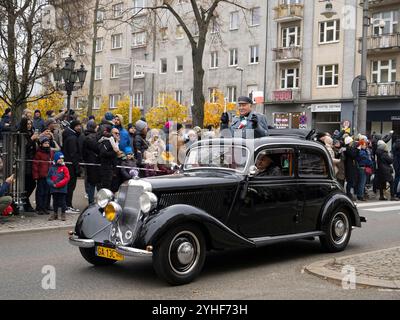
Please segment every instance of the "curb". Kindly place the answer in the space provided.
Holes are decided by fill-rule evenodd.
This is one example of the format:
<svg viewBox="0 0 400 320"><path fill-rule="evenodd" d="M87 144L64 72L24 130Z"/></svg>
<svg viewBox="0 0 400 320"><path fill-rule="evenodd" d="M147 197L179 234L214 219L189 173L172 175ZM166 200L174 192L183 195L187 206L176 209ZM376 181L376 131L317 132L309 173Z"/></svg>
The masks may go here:
<svg viewBox="0 0 400 320"><path fill-rule="evenodd" d="M342 286L342 282L345 275L340 272L329 269L325 266L335 263L340 262L341 260L373 254L381 252L390 251L394 249L399 249L399 247L392 248L374 251L358 254L338 258L334 258L313 263L305 267L304 270L308 273ZM357 275L356 276L356 285L367 288L371 287L375 288L392 289L400 290L400 280L391 280L377 279L379 278Z"/></svg>
<svg viewBox="0 0 400 320"><path fill-rule="evenodd" d="M58 230L69 229L73 229L75 228L75 224L71 224L71 225L60 226L35 228L23 229L12 229L8 230L0 231L0 236L3 235L15 234L31 232L38 232L45 231Z"/></svg>

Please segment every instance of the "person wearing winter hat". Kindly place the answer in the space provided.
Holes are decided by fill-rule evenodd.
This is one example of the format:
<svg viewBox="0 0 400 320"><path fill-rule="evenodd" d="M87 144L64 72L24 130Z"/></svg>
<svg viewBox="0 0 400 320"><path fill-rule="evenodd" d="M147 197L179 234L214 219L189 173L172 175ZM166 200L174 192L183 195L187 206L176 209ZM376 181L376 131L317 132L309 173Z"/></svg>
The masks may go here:
<svg viewBox="0 0 400 320"><path fill-rule="evenodd" d="M346 146L353 142L353 138L349 136L345 138L344 141L344 142Z"/></svg>
<svg viewBox="0 0 400 320"><path fill-rule="evenodd" d="M135 157L137 161L138 166L142 166L144 161L144 153L148 148L148 144L146 140L147 133L148 127L147 128L147 123L142 120L138 120L135 124L136 134L135 132L134 147L134 151Z"/></svg>
<svg viewBox="0 0 400 320"><path fill-rule="evenodd" d="M67 220L65 215L67 208L66 199L67 193L68 183L70 179L69 171L64 162L64 156L62 152L55 152L53 164L49 170L47 177L47 182L50 188L50 193L53 197L53 207L54 213L50 215L48 220L50 221L58 219L58 210L61 209L61 220L63 221Z"/></svg>
<svg viewBox="0 0 400 320"><path fill-rule="evenodd" d="M122 183L133 178L138 175L138 172L134 170L136 167L136 162L133 155L133 151L131 147L127 146L124 150L126 157L121 163L122 168L121 169L121 175Z"/></svg>
<svg viewBox="0 0 400 320"><path fill-rule="evenodd" d="M39 139L39 147L33 159L32 168L32 178L37 181L36 194L35 192L36 204L36 212L40 215L44 214L48 214L47 209L48 204L50 196L49 189L48 185L46 180L49 169L51 165L50 163L53 158L53 153L50 147L50 140L45 136L41 136Z"/></svg>
<svg viewBox="0 0 400 320"><path fill-rule="evenodd" d="M120 135L119 148L120 150L124 150L126 147L130 146L130 142L129 135L128 131L123 127L123 116L120 114L116 114L114 120L114 128L117 128L119 131Z"/></svg>

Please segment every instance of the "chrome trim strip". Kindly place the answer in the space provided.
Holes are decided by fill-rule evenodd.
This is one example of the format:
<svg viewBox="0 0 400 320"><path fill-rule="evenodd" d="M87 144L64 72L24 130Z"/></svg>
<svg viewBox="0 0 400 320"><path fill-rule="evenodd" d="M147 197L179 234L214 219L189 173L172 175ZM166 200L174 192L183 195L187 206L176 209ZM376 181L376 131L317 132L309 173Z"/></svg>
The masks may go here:
<svg viewBox="0 0 400 320"><path fill-rule="evenodd" d="M73 236L69 237L69 242L70 244L78 247L87 248L91 248L95 246L95 241L91 239L81 239L76 236Z"/></svg>
<svg viewBox="0 0 400 320"><path fill-rule="evenodd" d="M153 255L153 253L148 251L130 247L121 246L117 246L116 249L116 251L120 254L124 256L137 257L152 257Z"/></svg>

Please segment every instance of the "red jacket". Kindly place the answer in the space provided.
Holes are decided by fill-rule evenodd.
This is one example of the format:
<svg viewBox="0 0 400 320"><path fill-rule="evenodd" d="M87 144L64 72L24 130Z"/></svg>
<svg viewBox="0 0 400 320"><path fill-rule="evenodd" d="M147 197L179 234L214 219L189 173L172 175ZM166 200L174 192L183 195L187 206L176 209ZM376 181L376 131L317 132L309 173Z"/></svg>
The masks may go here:
<svg viewBox="0 0 400 320"><path fill-rule="evenodd" d="M49 169L51 166L51 162L50 162L53 158L54 154L53 150L48 153L44 152L43 150L39 148L36 152L33 163L32 170L32 175L34 180L42 179L43 178L47 178L48 173Z"/></svg>

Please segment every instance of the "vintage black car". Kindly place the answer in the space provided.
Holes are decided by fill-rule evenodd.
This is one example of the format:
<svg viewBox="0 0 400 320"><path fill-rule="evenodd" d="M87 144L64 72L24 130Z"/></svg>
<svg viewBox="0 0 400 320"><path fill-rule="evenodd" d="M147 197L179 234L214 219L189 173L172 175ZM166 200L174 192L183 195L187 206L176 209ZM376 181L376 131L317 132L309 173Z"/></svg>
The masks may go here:
<svg viewBox="0 0 400 320"><path fill-rule="evenodd" d="M155 271L161 278L174 285L184 284L193 280L202 271L207 251L234 248L253 248L284 241L318 237L325 251L336 252L344 250L349 242L353 227L361 227L361 220L355 204L348 198L335 178L332 160L322 144L297 136L274 136L252 140L232 139L215 139L201 141L191 146L181 172L173 175L132 180L122 185L115 197L112 192L104 189L98 192L96 204L89 207L81 214L69 240L71 244L78 246L83 257L93 265L109 265L128 257L151 257ZM264 171L267 162L270 166Z"/></svg>

